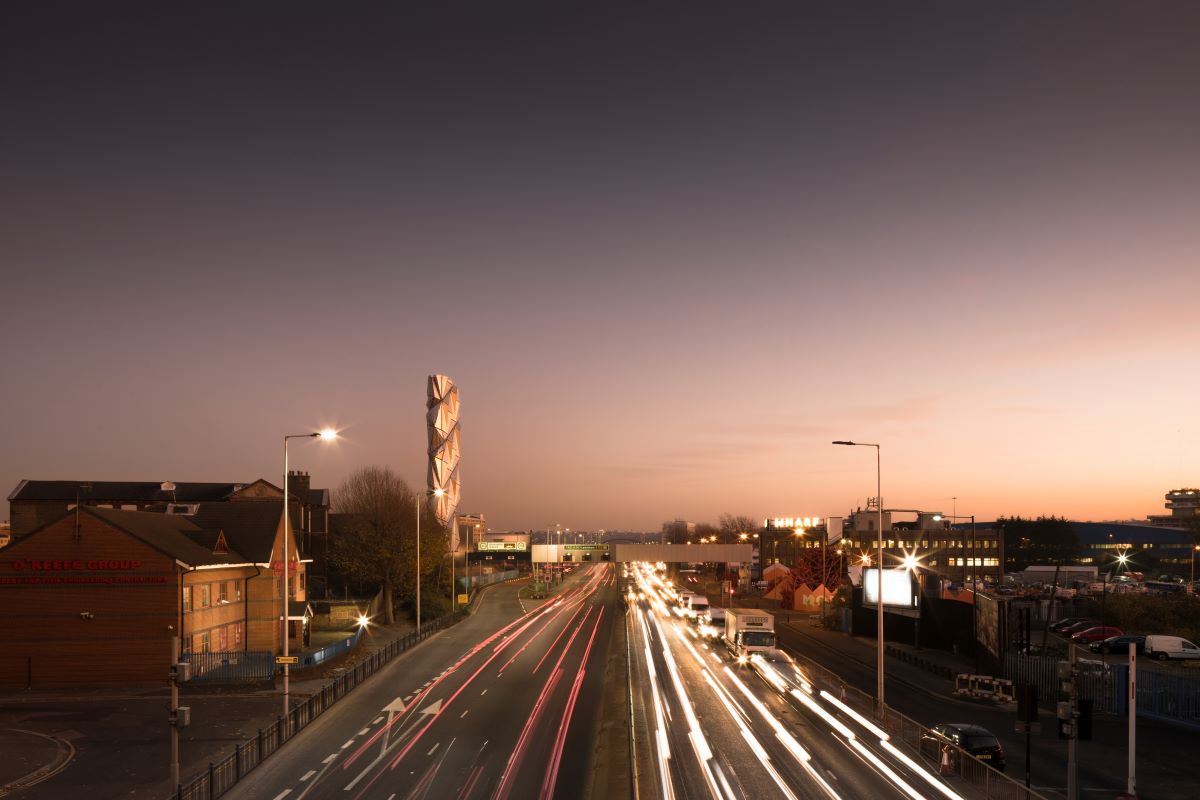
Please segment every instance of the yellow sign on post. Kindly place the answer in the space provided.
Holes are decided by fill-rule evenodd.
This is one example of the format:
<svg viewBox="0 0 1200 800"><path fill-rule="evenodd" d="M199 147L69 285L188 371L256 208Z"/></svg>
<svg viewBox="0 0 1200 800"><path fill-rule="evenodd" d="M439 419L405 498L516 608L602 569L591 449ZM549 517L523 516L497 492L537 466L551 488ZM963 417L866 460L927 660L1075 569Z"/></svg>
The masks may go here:
<svg viewBox="0 0 1200 800"><path fill-rule="evenodd" d="M299 665L299 656L276 656L275 663L281 665L285 664L290 665Z"/></svg>
<svg viewBox="0 0 1200 800"><path fill-rule="evenodd" d="M460 606L469 604L469 595L461 592L458 596L458 603Z"/></svg>

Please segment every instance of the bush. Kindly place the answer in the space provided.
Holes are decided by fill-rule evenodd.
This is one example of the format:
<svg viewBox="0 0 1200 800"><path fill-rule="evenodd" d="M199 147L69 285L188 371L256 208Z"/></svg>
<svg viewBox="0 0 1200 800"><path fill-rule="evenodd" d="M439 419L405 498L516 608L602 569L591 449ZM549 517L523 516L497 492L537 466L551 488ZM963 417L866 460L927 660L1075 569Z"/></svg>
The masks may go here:
<svg viewBox="0 0 1200 800"><path fill-rule="evenodd" d="M1187 595L1163 596L1130 593L1126 594L1109 594L1104 611L1107 624L1115 625L1130 634L1164 634L1181 636L1194 642L1200 639L1200 600Z"/></svg>

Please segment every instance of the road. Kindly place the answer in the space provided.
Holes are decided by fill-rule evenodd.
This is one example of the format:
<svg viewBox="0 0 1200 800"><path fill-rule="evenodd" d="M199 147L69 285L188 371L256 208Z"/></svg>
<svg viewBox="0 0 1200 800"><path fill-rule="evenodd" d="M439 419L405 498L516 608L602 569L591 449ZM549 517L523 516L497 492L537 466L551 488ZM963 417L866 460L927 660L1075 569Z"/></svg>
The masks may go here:
<svg viewBox="0 0 1200 800"><path fill-rule="evenodd" d="M235 787L226 797L260 800L315 800L322 797L349 800L417 800L421 798L577 798L591 768L604 675L604 661L618 614L613 566L598 564L581 568L564 583L560 592L548 601L521 602L512 586L494 587L476 614L400 658L298 734L296 738Z"/></svg>
<svg viewBox="0 0 1200 800"><path fill-rule="evenodd" d="M625 589L629 603L631 670L635 731L643 733L638 783L641 796L669 798L887 798L958 797L954 789L918 763L914 754L896 746L871 721L841 703L834 687L822 687L781 652L739 666L716 638L706 637L703 628L681 617L658 575L635 565Z"/></svg>

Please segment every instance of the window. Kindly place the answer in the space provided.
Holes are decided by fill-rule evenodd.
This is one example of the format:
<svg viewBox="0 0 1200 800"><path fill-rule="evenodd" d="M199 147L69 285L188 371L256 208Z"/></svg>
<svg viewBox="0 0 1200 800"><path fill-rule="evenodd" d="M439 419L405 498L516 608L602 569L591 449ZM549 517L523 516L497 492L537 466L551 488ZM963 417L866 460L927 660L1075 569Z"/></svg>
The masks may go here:
<svg viewBox="0 0 1200 800"><path fill-rule="evenodd" d="M197 587L199 593L197 607L202 609L211 607L211 602L210 585L205 584Z"/></svg>
<svg viewBox="0 0 1200 800"><path fill-rule="evenodd" d="M241 647L243 635L243 622L237 622L232 625L233 633L233 647Z"/></svg>
<svg viewBox="0 0 1200 800"><path fill-rule="evenodd" d="M224 604L229 602L229 582L223 581L218 584L218 591L219 595L218 598L220 603Z"/></svg>
<svg viewBox="0 0 1200 800"><path fill-rule="evenodd" d="M224 651L228 650L228 640L229 626L222 626L219 630L219 651Z"/></svg>
<svg viewBox="0 0 1200 800"><path fill-rule="evenodd" d="M186 585L182 590L182 606L184 613L192 611L192 587Z"/></svg>
<svg viewBox="0 0 1200 800"><path fill-rule="evenodd" d="M240 581L235 580L231 583L233 583L233 596L234 601L240 601L242 594L242 585Z"/></svg>
<svg viewBox="0 0 1200 800"><path fill-rule="evenodd" d="M208 631L204 631L193 636L193 645L192 652L210 652L211 647L210 640L210 635Z"/></svg>

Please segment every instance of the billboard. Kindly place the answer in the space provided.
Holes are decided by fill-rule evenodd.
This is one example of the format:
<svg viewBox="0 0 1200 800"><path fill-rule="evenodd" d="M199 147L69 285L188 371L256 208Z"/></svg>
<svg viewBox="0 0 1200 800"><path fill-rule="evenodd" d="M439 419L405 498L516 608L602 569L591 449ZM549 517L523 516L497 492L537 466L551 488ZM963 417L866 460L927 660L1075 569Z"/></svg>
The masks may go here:
<svg viewBox="0 0 1200 800"><path fill-rule="evenodd" d="M459 401L458 388L448 376L431 374L428 378L427 396L428 470L427 489L439 495L430 497L435 515L442 524L450 528L450 545L452 550L456 550L458 545L455 513L460 499L460 479L459 466L460 458Z"/></svg>
<svg viewBox="0 0 1200 800"><path fill-rule="evenodd" d="M896 607L919 608L919 591L917 582L909 569L883 569L883 605ZM865 606L875 606L878 601L878 585L877 570L873 568L862 568L863 601Z"/></svg>

